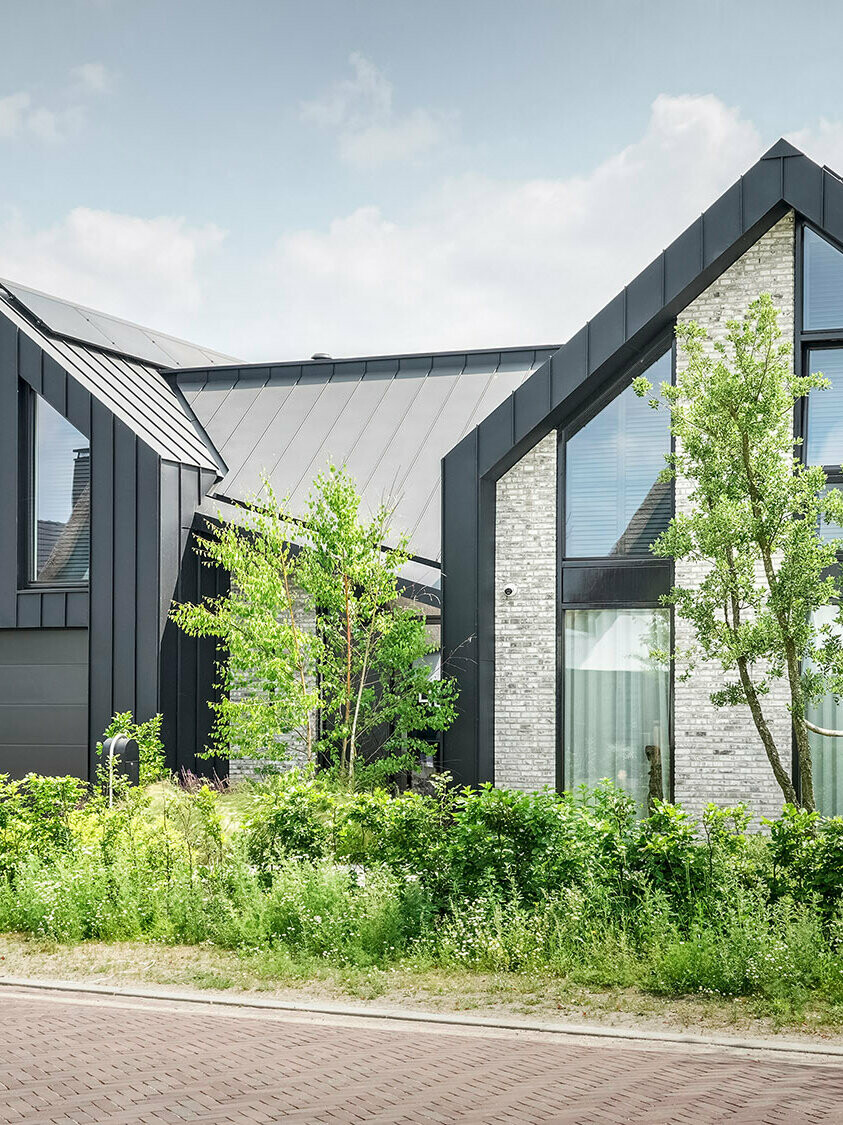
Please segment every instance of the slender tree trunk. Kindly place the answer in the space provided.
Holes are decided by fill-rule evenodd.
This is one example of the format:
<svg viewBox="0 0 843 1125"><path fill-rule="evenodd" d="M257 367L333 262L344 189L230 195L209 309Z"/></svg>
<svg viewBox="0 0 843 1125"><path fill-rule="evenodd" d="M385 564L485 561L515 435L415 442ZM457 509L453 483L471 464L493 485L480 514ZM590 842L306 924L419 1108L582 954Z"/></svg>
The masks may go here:
<svg viewBox="0 0 843 1125"><path fill-rule="evenodd" d="M346 688L345 711L345 732L343 740L342 765L347 772L349 765L349 744L352 686L352 634L350 614L350 591L348 575L344 573L343 580L345 603L346 631Z"/></svg>
<svg viewBox="0 0 843 1125"><path fill-rule="evenodd" d="M367 637L359 684L356 699L354 715L351 731L349 757L349 774L353 779L354 763L356 756L356 741L357 727L361 702L367 674L375 623L374 615Z"/></svg>
<svg viewBox="0 0 843 1125"><path fill-rule="evenodd" d="M815 808L811 751L804 719L804 698L799 661L787 619L777 604L776 596L778 584L771 545L767 537L761 534L762 520L761 500L752 470L748 436L745 432L742 436L742 455L752 509L759 530L755 537L762 559L765 574L785 650L789 689L791 698L791 722L796 742L799 767L801 806L812 812ZM789 787L794 793L792 802L797 804L793 783L789 780Z"/></svg>
<svg viewBox="0 0 843 1125"><path fill-rule="evenodd" d="M778 749L762 710L758 695L749 673L748 663L745 657L737 657L736 662L745 697L775 777L788 803L797 804L796 792L791 777L782 764ZM728 618L728 607L724 606L725 622L735 633L739 629L741 621L741 609L737 591L738 587L732 552L727 553L727 563L732 583L730 594L732 617L731 627Z"/></svg>
<svg viewBox="0 0 843 1125"><path fill-rule="evenodd" d="M775 777L788 803L798 804L795 789L789 775L783 766L773 737L762 711L757 693L749 675L746 658L740 657L737 662L740 678L751 713Z"/></svg>

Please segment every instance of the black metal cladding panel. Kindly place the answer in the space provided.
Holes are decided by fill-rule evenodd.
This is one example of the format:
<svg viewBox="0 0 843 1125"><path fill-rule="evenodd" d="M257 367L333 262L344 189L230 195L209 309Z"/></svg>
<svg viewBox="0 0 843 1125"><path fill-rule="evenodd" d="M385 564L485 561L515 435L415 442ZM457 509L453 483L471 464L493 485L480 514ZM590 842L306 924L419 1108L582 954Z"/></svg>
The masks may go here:
<svg viewBox="0 0 843 1125"><path fill-rule="evenodd" d="M586 376L588 369L588 325L587 324L546 361L550 365L551 387L551 408L555 408L560 403L566 399L568 395Z"/></svg>
<svg viewBox="0 0 843 1125"><path fill-rule="evenodd" d="M823 173L821 168L804 155L783 158L783 185L784 195L790 205L812 222L823 223Z"/></svg>
<svg viewBox="0 0 843 1125"><path fill-rule="evenodd" d="M824 216L822 224L829 234L839 242L843 243L843 181L827 170L823 171L824 205Z"/></svg>
<svg viewBox="0 0 843 1125"><path fill-rule="evenodd" d="M483 475L511 449L514 443L514 395L506 399L479 424L477 446L479 472Z"/></svg>
<svg viewBox="0 0 843 1125"><path fill-rule="evenodd" d="M88 679L86 630L38 630L13 629L0 631L0 770L19 778L30 772L66 774L87 778L87 690Z"/></svg>
<svg viewBox="0 0 843 1125"><path fill-rule="evenodd" d="M740 237L742 232L741 228L742 206L740 182L732 186L711 205L703 215L704 266L709 266L728 250Z"/></svg>
<svg viewBox="0 0 843 1125"><path fill-rule="evenodd" d="M662 254L647 266L627 287L626 300L626 312L627 332L632 336L656 317L664 306L664 255ZM572 389L569 381L566 388L560 387L565 392L554 396L555 402L561 402ZM582 358L583 369L586 361Z"/></svg>
<svg viewBox="0 0 843 1125"><path fill-rule="evenodd" d="M91 427L91 394L71 377L67 381L67 420L86 436L90 439Z"/></svg>
<svg viewBox="0 0 843 1125"><path fill-rule="evenodd" d="M621 292L590 321L588 327L588 342L589 364L592 370L598 369L624 342L626 337L625 328L625 293Z"/></svg>
<svg viewBox="0 0 843 1125"><path fill-rule="evenodd" d="M67 409L67 376L65 371L51 356L44 356L42 372L43 384L43 397L61 414L66 417Z"/></svg>
<svg viewBox="0 0 843 1125"><path fill-rule="evenodd" d="M477 724L480 706L477 633L478 627L478 482L476 474L478 429L464 438L450 453L444 464L443 495L443 670L458 677L460 688L456 721L446 735L444 765L460 784L475 784L478 779L478 749Z"/></svg>
<svg viewBox="0 0 843 1125"><path fill-rule="evenodd" d="M703 249L702 245L703 227L703 220L701 216L669 246L665 252L664 266L665 270L665 302L670 303L692 284L703 268Z"/></svg>
<svg viewBox="0 0 843 1125"><path fill-rule="evenodd" d="M514 437L517 442L540 423L550 410L551 402L551 371L549 362L544 362L538 370L514 392Z"/></svg>
<svg viewBox="0 0 843 1125"><path fill-rule="evenodd" d="M742 200L742 227L744 232L748 231L782 200L782 162L778 159L761 159L741 178Z"/></svg>
<svg viewBox="0 0 843 1125"><path fill-rule="evenodd" d="M18 522L18 404L19 382L17 367L17 332L12 324L0 317L0 483L0 527L3 531L0 535L0 628L13 627L17 622L17 602L16 597L18 570L17 530Z"/></svg>

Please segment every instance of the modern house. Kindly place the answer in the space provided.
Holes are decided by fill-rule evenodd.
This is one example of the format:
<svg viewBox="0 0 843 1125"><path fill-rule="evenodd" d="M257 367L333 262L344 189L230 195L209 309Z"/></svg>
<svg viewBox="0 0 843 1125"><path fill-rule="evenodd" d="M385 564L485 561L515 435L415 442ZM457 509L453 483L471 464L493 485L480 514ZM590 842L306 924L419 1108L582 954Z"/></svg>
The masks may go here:
<svg viewBox="0 0 843 1125"><path fill-rule="evenodd" d="M818 366L835 381L798 421L807 459L826 466L837 484L843 459L843 180L781 140L566 344L515 349L251 365L7 282L0 283L0 676L0 771L91 774L96 741L115 710L132 710L142 719L162 710L169 762L192 769L209 736L213 649L178 633L166 619L170 603L221 590L226 578L199 566L189 540L206 518L227 517L261 489L261 474L302 513L311 479L330 461L347 464L370 508L391 497L397 531L409 533L415 555L403 576L406 588L443 627L443 659L460 684L459 719L444 738L443 764L459 782L564 788L610 776L640 797L646 793L650 758L659 754L670 794L696 810L708 800L749 802L760 814L775 813L782 802L748 713L711 707L717 672L703 667L687 682L648 660L653 640L687 640L658 600L674 581L671 563L653 558L648 546L688 496L656 480L671 442L666 419L632 394L632 378L670 379L682 361L673 343L676 323L697 319L715 337L762 291L772 292L799 365ZM815 751L819 798L827 811L843 810L843 772L827 739ZM784 696L771 709L780 736L789 737ZM834 722L831 700L820 717Z"/></svg>

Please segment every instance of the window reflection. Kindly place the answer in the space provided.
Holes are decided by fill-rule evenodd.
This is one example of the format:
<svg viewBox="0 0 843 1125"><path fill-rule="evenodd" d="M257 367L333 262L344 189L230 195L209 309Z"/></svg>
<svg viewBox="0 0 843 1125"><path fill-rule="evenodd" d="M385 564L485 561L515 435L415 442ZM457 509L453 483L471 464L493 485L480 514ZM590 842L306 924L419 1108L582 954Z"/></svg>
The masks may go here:
<svg viewBox="0 0 843 1125"><path fill-rule="evenodd" d="M88 439L40 397L35 400L34 501L32 579L39 583L60 585L84 583L88 580L90 551L90 449Z"/></svg>
<svg viewBox="0 0 843 1125"><path fill-rule="evenodd" d="M665 410L654 410L629 387L605 407L566 443L565 464L565 554L569 557L588 557L646 555L652 542L668 525L672 512L671 484L658 481L658 475L665 467L665 456L670 450L669 413ZM671 354L666 353L648 369L647 376L655 385L671 377Z"/></svg>
<svg viewBox="0 0 843 1125"><path fill-rule="evenodd" d="M805 330L843 328L843 254L823 237L806 226L804 230L803 271L804 276L803 291L803 326Z"/></svg>

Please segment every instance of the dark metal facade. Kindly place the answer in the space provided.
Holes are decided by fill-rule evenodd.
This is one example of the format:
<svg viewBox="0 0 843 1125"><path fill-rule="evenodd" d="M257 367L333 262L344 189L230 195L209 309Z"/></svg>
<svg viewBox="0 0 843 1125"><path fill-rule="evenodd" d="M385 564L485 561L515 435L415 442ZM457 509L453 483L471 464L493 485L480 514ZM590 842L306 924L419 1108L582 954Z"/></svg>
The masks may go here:
<svg viewBox="0 0 843 1125"><path fill-rule="evenodd" d="M110 367L99 367L104 358L92 351L60 362L62 352L5 305L0 306L0 528L0 630L56 630L56 645L61 643L58 630L87 630L89 638L89 682L87 687L88 775L95 770L94 746L115 710L131 710L141 720L157 713L167 695L168 749L173 759L186 758L178 739L181 708L196 709L195 684L190 679L192 664L189 649L202 647L196 642L161 650L168 611L178 581L196 508L219 473L212 453L199 450L192 465L162 455L161 449L195 440L188 411L180 422L176 412L167 413L174 430L167 435L162 425L154 448L145 429L138 433L116 414L104 392L100 398L79 366L82 360L106 382ZM89 589L28 587L22 579L19 557L23 515L19 499L20 483L21 399L31 391L40 395L91 441L91 556ZM0 769L21 772L21 762L0 761ZM144 406L135 401L131 410L141 412ZM162 378L163 395L172 393ZM191 755L197 748L191 732ZM155 373L144 371L144 382Z"/></svg>
<svg viewBox="0 0 843 1125"><path fill-rule="evenodd" d="M495 484L533 445L592 404L612 381L675 322L676 315L791 208L839 241L843 241L843 180L828 169L820 167L782 139L627 286L443 459L443 656L460 683L459 718L444 739L444 764L463 785L494 779L494 616Z"/></svg>

